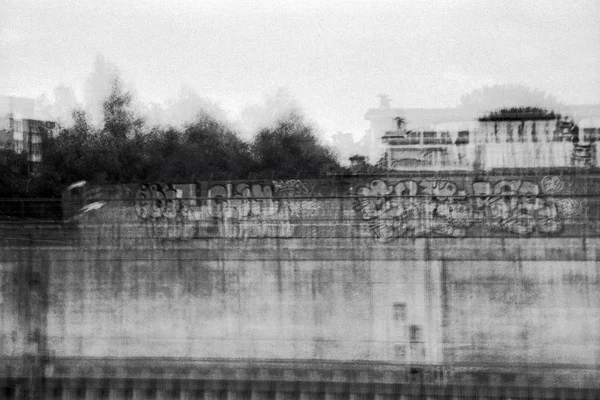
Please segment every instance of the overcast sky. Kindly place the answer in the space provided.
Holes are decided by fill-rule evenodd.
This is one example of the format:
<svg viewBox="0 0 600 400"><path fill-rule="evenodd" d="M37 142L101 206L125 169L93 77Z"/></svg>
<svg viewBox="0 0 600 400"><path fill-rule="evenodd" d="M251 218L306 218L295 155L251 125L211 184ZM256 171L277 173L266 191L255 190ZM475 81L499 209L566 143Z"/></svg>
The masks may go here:
<svg viewBox="0 0 600 400"><path fill-rule="evenodd" d="M328 134L346 130L361 135L367 126L364 116L367 109L377 105L377 93L389 94L395 107L440 107L456 105L462 94L487 84L520 83L548 91L562 101L571 104L600 103L600 1L557 0L539 1L462 0L444 1L386 1L318 0L310 1L142 0L94 1L0 0L0 94L34 97L50 92L60 83L74 88L81 99L84 83L98 54L119 68L122 78L143 102L162 102L175 97L183 85L218 103L233 115L249 104L260 102L279 88L286 88L309 116Z"/></svg>

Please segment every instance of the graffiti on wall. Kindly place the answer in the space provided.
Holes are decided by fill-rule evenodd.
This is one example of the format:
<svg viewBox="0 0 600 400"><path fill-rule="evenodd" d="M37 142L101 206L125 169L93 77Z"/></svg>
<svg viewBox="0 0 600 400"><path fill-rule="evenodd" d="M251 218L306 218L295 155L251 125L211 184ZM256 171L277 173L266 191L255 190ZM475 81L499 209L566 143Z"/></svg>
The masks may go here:
<svg viewBox="0 0 600 400"><path fill-rule="evenodd" d="M493 185L488 182L473 182L473 192L476 200L476 209L480 214L476 216L484 220L484 227L494 230L500 230L522 235L529 234L536 232L546 234L552 234L559 233L563 227L562 222L558 214L556 206L551 200L542 195L539 185L535 182L524 180L502 180Z"/></svg>
<svg viewBox="0 0 600 400"><path fill-rule="evenodd" d="M405 180L392 185L382 180L373 180L368 185L357 188L354 209L367 222L374 237L380 240L388 240L395 237L410 236L421 236L435 234L446 236L463 237L466 233L466 229L470 224L470 210L469 205L464 199L464 193L458 189L454 183L447 181L436 182L428 180L418 183L413 180ZM456 195L458 197L447 197Z"/></svg>
<svg viewBox="0 0 600 400"><path fill-rule="evenodd" d="M292 179L293 180L277 181L273 181L276 196L289 208L291 217L301 217L307 213L312 213L317 209L319 204L315 198L314 185L311 187L306 183L300 180Z"/></svg>
<svg viewBox="0 0 600 400"><path fill-rule="evenodd" d="M385 241L398 237L416 237L433 235L452 237L464 237L472 226L479 225L485 229L501 231L524 235L536 232L543 234L557 234L563 229L561 216L576 212L572 198L565 202L555 201L543 194L538 184L532 181L516 179L496 182L480 181L473 182L469 190L460 189L456 183L448 180L428 178L419 182L412 180L404 180L393 184L377 179L355 189L354 209L368 225L374 237L379 240ZM544 185L557 191L565 185L560 181L546 179Z"/></svg>
<svg viewBox="0 0 600 400"><path fill-rule="evenodd" d="M187 209L183 200L181 190L176 189L173 184L142 184L135 193L134 210L139 219L145 222L151 237L174 238L180 238L184 236Z"/></svg>
<svg viewBox="0 0 600 400"><path fill-rule="evenodd" d="M175 219L182 216L185 209L184 204L181 200L182 195L180 190L175 189L172 183L164 185L158 184L142 184L135 194L135 210L137 215L142 219Z"/></svg>
<svg viewBox="0 0 600 400"><path fill-rule="evenodd" d="M541 181L541 185L544 192L551 194L559 193L563 190L564 186L564 181L560 177L556 176L545 176Z"/></svg>
<svg viewBox="0 0 600 400"><path fill-rule="evenodd" d="M269 185L241 183L236 184L228 183L229 184L212 186L208 191L207 209L210 215L216 222L218 226L219 236L234 238L261 237L288 237L292 235L289 211L288 207L283 207L279 199L274 197L273 188Z"/></svg>
<svg viewBox="0 0 600 400"><path fill-rule="evenodd" d="M567 217L571 217L576 216L581 214L583 210L583 206L580 200L569 198L562 198L560 199L556 199L555 202L558 211L560 215Z"/></svg>
<svg viewBox="0 0 600 400"><path fill-rule="evenodd" d="M154 237L171 238L195 237L199 225L206 229L213 228L216 236L230 238L267 237L292 237L294 230L293 220L308 216L316 210L318 203L314 198L313 188L301 180L288 180L284 181L274 181L270 184L254 183L232 183L216 184L209 187L204 201L200 205L182 198L182 191L172 184L142 184L135 193L135 212L138 218L146 223L149 228L149 234Z"/></svg>
<svg viewBox="0 0 600 400"><path fill-rule="evenodd" d="M313 181L289 180L262 182L223 182L206 186L201 197L197 197L196 188L186 189L183 185L163 184L146 184L133 189L135 216L148 227L148 234L153 237L171 239L210 237L238 238L289 237L319 237L330 235L344 235L345 231L332 230L331 218L361 219L359 235L369 235L383 241L401 237L443 236L460 238L470 235L488 235L496 232L520 235L553 235L564 231L566 219L583 213L582 202L576 198L564 197L565 183L560 176L545 176L538 182L517 176L507 179L465 181L434 177L420 179L390 180L376 179L364 181L350 190L352 207L344 207L345 202L340 195L340 208L331 209L331 204L319 198L324 187L319 185L318 194Z"/></svg>

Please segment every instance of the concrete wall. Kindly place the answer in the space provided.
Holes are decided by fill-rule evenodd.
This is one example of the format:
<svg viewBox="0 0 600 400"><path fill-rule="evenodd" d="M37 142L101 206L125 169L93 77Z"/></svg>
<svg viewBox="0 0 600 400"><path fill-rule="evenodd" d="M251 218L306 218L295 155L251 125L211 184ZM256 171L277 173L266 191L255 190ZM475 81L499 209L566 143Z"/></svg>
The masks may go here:
<svg viewBox="0 0 600 400"><path fill-rule="evenodd" d="M597 334L600 323L600 264L591 260L599 243L559 240L542 242L534 239L520 239L528 243L519 249L494 238L459 249L443 249L457 244L431 239L391 246L382 244L363 246L357 241L314 242L291 240L276 241L261 239L244 245L228 242L206 244L193 249L175 246L165 249L130 250L126 255L118 249L74 250L52 255L48 289L50 294L47 321L48 349L57 356L123 357L156 356L167 357L356 360L457 364L574 364L594 366L600 364L600 341ZM560 249L569 244L572 252ZM486 252L497 255L484 259Z"/></svg>
<svg viewBox="0 0 600 400"><path fill-rule="evenodd" d="M48 312L47 291L48 264L46 252L37 248L27 247L14 247L2 246L0 253L0 356L8 359L24 357L36 357L46 351L44 342L46 317Z"/></svg>
<svg viewBox="0 0 600 400"><path fill-rule="evenodd" d="M21 356L25 353L27 328L24 324L25 314L19 311L22 307L18 294L19 288L15 283L16 277L16 271L18 267L16 260L4 261L0 263L0 356L4 356L8 357L15 356Z"/></svg>
<svg viewBox="0 0 600 400"><path fill-rule="evenodd" d="M600 312L600 287L598 278L599 266L596 262L543 260L539 261L452 261L444 264L445 277L444 281L446 309L445 317L445 363L503 364L511 363L553 366L571 364L600 365Z"/></svg>
<svg viewBox="0 0 600 400"><path fill-rule="evenodd" d="M94 358L177 357L185 359L367 361L383 363L440 365L450 371L461 368L572 367L597 369L600 364L600 264L597 260L600 240L594 232L595 199L577 197L576 188L583 187L589 194L599 190L596 177L556 178L548 175L533 183L512 177L494 178L480 197L489 204L468 214L442 215L443 197L462 196L461 189L482 181L479 177L434 183L429 179L390 178L340 182L337 186L321 181L319 196L301 191L285 192L273 182L273 193L267 184L242 186L223 184L168 186L159 193L147 187L135 191L127 187L103 188L76 210L73 222L79 231L78 243L64 245L33 243L19 247L4 244L0 256L0 280L2 284L0 356L47 354L52 359L89 357ZM555 219L561 230L511 230L489 199L509 205L520 195L534 198L530 208L516 205L522 220L535 211L534 223ZM579 202L578 216L593 219L588 227L566 212L541 214L564 198ZM409 210L433 204L438 210L420 219L423 229L417 234L417 225L407 227ZM192 227L187 236L168 234L177 223ZM472 217L490 212L488 223L498 223L495 229ZM462 236L440 228L441 217ZM352 198L327 197L336 191L353 193ZM184 210L187 215L201 215L197 220L178 219ZM401 197L414 188L417 196Z"/></svg>
<svg viewBox="0 0 600 400"><path fill-rule="evenodd" d="M362 361L443 365L449 370L466 366L482 368L518 365L596 368L600 363L600 342L597 333L600 328L600 265L596 261L600 241L591 239L528 239L427 239L403 240L400 244L364 243L360 240L289 240L259 239L242 244L234 240L213 240L194 244L182 243L126 250L108 246L48 248L37 254L15 249L3 252L2 355L17 356L44 351L52 358L75 357L180 357L194 359L252 359ZM47 298L33 294L37 279L44 285ZM31 272L43 270L45 277L31 279Z"/></svg>
<svg viewBox="0 0 600 400"><path fill-rule="evenodd" d="M48 348L52 355L70 357L158 357L300 359L441 362L440 277L438 263L419 260L354 260L340 255L339 259L325 259L310 249L301 249L303 258L296 257L297 243L262 240L245 246L228 246L224 243L203 246L193 250L178 248L123 252L119 250L71 250L53 255L48 288L50 294L47 323Z"/></svg>

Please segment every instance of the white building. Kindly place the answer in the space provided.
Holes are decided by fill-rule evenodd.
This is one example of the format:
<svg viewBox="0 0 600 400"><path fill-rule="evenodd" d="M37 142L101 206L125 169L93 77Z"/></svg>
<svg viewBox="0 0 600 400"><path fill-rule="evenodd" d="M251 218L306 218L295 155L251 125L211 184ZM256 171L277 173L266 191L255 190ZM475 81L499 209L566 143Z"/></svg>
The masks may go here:
<svg viewBox="0 0 600 400"><path fill-rule="evenodd" d="M544 110L526 109L492 113L479 121L457 119L453 122L431 123L421 127L414 117L419 113L390 108L387 96L380 96L380 108L370 109L365 116L370 122L367 144L365 151L373 161L386 151L388 170L488 170L502 168L535 168L600 166L596 156L600 135L600 118L584 118L576 123L572 120ZM449 109L438 109L438 116L429 115L426 122L461 117L460 111ZM408 129L406 114L411 115L413 128ZM379 147L374 143L377 138L381 141ZM427 110L419 110L424 116ZM432 115L437 110L428 110Z"/></svg>
<svg viewBox="0 0 600 400"><path fill-rule="evenodd" d="M47 121L43 121L35 119L35 100L31 99L12 96L0 96L0 149L11 150L18 154L26 154L26 159L29 165L34 167L42 161L42 152L41 145L43 132L48 131L53 132L57 129L57 125L53 122ZM3 159L4 164L11 163L7 159Z"/></svg>

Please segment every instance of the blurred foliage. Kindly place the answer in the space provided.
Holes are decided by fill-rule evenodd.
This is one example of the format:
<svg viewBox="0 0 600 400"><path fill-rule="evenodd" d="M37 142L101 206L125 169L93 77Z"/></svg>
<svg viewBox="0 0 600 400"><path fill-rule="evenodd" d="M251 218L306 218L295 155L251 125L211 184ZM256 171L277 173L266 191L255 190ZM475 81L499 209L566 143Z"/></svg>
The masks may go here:
<svg viewBox="0 0 600 400"><path fill-rule="evenodd" d="M523 107L518 107L502 108L496 111L493 111L479 118L479 121L489 121L512 120L547 120L560 119L561 115L540 107L525 106Z"/></svg>
<svg viewBox="0 0 600 400"><path fill-rule="evenodd" d="M61 129L55 136L48 132L42 132L42 161L37 174L24 172L0 171L0 197L39 197L52 198L59 197L68 185L81 180L96 184L144 182L190 182L215 179L280 178L303 176L317 177L340 168L337 160L332 151L319 143L312 127L303 121L302 117L293 112L278 121L274 126L261 129L251 142L243 141L235 130L200 110L195 120L180 129L160 126L149 127L133 111L131 95L123 91L119 81L115 80L110 94L103 104L104 117L102 127L93 126L83 110L73 110L73 126Z"/></svg>
<svg viewBox="0 0 600 400"><path fill-rule="evenodd" d="M303 175L315 177L338 170L340 167L332 150L321 145L318 141L311 126L305 123L299 115L293 112L286 117L278 121L274 127L261 129L251 144L251 153L254 161L253 172L258 176L265 177L290 177Z"/></svg>

